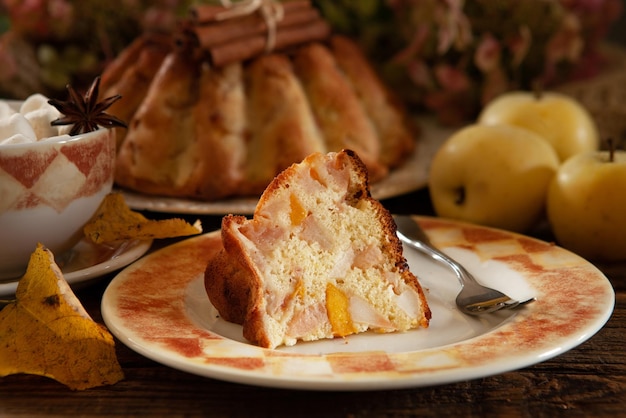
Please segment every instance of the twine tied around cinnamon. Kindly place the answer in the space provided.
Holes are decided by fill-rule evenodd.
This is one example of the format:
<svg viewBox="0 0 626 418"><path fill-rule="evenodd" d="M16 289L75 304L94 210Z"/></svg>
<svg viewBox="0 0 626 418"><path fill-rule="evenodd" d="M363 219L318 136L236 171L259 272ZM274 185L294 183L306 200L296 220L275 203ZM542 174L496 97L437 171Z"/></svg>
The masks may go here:
<svg viewBox="0 0 626 418"><path fill-rule="evenodd" d="M229 0L221 0L221 3L227 10L217 14L215 18L220 21L246 16L259 11L267 26L267 36L265 48L265 52L271 52L274 48L276 44L276 39L277 23L284 18L284 9L280 2L273 0L244 0L234 3Z"/></svg>
<svg viewBox="0 0 626 418"><path fill-rule="evenodd" d="M309 0L293 0L283 3L273 0L222 0L220 5L203 4L194 6L190 10L189 28L195 35L202 50L206 52L209 62L217 68L231 63L245 60L305 43L324 40L331 34L331 27Z"/></svg>

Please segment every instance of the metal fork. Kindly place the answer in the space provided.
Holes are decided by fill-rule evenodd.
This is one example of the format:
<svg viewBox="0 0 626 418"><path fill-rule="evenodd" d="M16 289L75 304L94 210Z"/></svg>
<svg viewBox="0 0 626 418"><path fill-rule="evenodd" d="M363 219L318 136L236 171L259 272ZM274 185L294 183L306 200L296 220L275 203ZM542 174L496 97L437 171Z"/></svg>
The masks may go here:
<svg viewBox="0 0 626 418"><path fill-rule="evenodd" d="M535 297L520 302L513 299L501 292L481 285L477 281L463 266L434 247L427 236L416 221L409 216L403 215L393 215L396 224L398 237L405 243L452 269L456 275L462 287L456 298L456 305L463 312L470 315L477 315L490 313L505 309L513 309L535 301Z"/></svg>

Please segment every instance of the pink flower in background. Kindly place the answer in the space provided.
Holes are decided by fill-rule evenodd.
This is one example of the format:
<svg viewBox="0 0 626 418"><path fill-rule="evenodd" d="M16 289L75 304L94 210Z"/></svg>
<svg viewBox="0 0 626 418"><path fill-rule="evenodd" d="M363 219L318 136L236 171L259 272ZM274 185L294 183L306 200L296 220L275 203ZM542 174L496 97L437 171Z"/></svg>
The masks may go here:
<svg viewBox="0 0 626 418"><path fill-rule="evenodd" d="M471 92L472 82L464 71L446 64L440 64L435 67L433 71L436 80L440 88L431 90L425 93L424 98L424 102L428 107L436 112L440 120L447 124L454 125L459 124L468 117L467 110L471 110L471 106L466 106L471 100Z"/></svg>
<svg viewBox="0 0 626 418"><path fill-rule="evenodd" d="M461 92L454 92L438 90L425 94L423 99L426 107L434 112L441 123L452 126L461 124L468 120L471 116L473 99L469 91Z"/></svg>
<svg viewBox="0 0 626 418"><path fill-rule="evenodd" d="M187 5L188 1L174 0L164 0L144 1L144 6L136 5L134 9L141 10L142 17L141 20L142 27L146 30L153 30L168 31L175 27L179 19L187 10ZM137 3L139 0L125 0L129 2L133 1Z"/></svg>
<svg viewBox="0 0 626 418"><path fill-rule="evenodd" d="M440 27L438 34L438 45L437 50L439 54L445 54L452 46L459 50L463 50L471 43L472 39L471 25L463 10L464 0L439 0L435 10L435 19L438 23Z"/></svg>
<svg viewBox="0 0 626 418"><path fill-rule="evenodd" d="M386 70L397 78L400 94L410 91L406 85L411 83L418 94L413 91L406 94L407 100L419 99L416 104L434 112L443 119L454 120L460 115L475 116L483 105L497 95L512 89L531 89L539 81L547 88L552 84L567 81L578 75L592 76L600 68L597 47L610 25L622 11L622 0L382 0L394 13L395 20L389 26L390 32L399 31L407 42L401 46L392 60L383 62L394 71ZM404 66L406 80L399 76L398 66Z"/></svg>
<svg viewBox="0 0 626 418"><path fill-rule="evenodd" d="M546 46L546 55L548 60L553 61L563 60L570 61L577 61L581 56L584 42L581 35L581 25L579 20L574 14L567 14L561 24L559 29Z"/></svg>
<svg viewBox="0 0 626 418"><path fill-rule="evenodd" d="M26 38L35 40L50 39L60 39L67 35L75 24L74 7L69 1L63 0L4 0L4 6L8 13L12 23L12 28Z"/></svg>
<svg viewBox="0 0 626 418"><path fill-rule="evenodd" d="M468 90L471 84L469 77L461 70L446 64L440 64L435 67L434 72L436 79L443 90L454 92L462 92Z"/></svg>
<svg viewBox="0 0 626 418"><path fill-rule="evenodd" d="M499 41L489 33L483 35L476 49L474 56L474 63L483 73L487 73L497 68L499 68L501 59L501 45Z"/></svg>
<svg viewBox="0 0 626 418"><path fill-rule="evenodd" d="M532 40L532 34L530 28L523 24L518 30L516 34L506 39L506 45L511 54L511 65L514 67L519 67L527 55L529 51Z"/></svg>
<svg viewBox="0 0 626 418"><path fill-rule="evenodd" d="M421 88L428 90L431 90L435 88L436 84L434 80L429 66L422 60L413 60L407 65L407 69L409 77L413 83Z"/></svg>
<svg viewBox="0 0 626 418"><path fill-rule="evenodd" d="M577 17L572 14L568 14L562 22L559 29L546 45L545 54L545 64L543 76L543 84L547 85L553 82L558 75L557 68L560 62L577 62L582 55L584 42L580 34L580 23Z"/></svg>
<svg viewBox="0 0 626 418"><path fill-rule="evenodd" d="M560 0L564 7L579 17L584 35L588 45L595 45L605 37L611 22L623 13L624 4L623 0Z"/></svg>
<svg viewBox="0 0 626 418"><path fill-rule="evenodd" d="M592 77L596 75L602 70L605 60L598 48L608 31L611 25L624 11L624 0L560 0L564 7L577 16L580 23L581 35L585 44L582 47L581 57L571 75L571 79L584 79Z"/></svg>
<svg viewBox="0 0 626 418"><path fill-rule="evenodd" d="M407 46L396 55L393 60L399 63L407 63L412 61L413 57L419 56L421 54L430 34L430 27L425 25L416 28L415 32L411 37Z"/></svg>
<svg viewBox="0 0 626 418"><path fill-rule="evenodd" d="M502 45L495 37L490 34L484 34L477 47L474 56L474 63L479 70L484 74L484 81L480 90L480 102L482 106L487 103L495 97L505 91L509 88L509 80L505 72L502 67Z"/></svg>
<svg viewBox="0 0 626 418"><path fill-rule="evenodd" d="M50 33L49 23L47 20L47 1L43 0L4 0L4 5L13 24L14 30L21 34L28 34L30 36L38 38L46 36Z"/></svg>
<svg viewBox="0 0 626 418"><path fill-rule="evenodd" d="M68 26L74 23L74 6L67 1L63 0L51 0L48 4L48 14L50 18L55 20L63 24L64 26Z"/></svg>

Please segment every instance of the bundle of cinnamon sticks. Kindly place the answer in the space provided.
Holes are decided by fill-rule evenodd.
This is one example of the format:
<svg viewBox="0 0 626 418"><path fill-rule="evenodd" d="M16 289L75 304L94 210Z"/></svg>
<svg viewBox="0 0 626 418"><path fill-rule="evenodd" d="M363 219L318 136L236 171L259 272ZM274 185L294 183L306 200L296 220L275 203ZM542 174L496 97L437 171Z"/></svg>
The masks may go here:
<svg viewBox="0 0 626 418"><path fill-rule="evenodd" d="M237 2L232 6L198 5L191 9L191 26L197 37L201 48L207 52L212 64L217 67L252 58L266 52L285 49L296 45L327 38L331 31L330 26L320 15L317 9L312 6L309 0L291 0L275 5L280 8L280 13L273 17L263 14L259 8L242 14L234 13L233 7L237 7Z"/></svg>

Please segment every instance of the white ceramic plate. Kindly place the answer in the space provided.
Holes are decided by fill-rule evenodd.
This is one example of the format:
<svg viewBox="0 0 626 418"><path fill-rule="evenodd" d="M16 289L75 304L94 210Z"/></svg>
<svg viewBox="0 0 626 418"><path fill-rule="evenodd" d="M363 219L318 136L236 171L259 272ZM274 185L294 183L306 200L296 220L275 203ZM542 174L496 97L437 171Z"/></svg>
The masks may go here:
<svg viewBox="0 0 626 418"><path fill-rule="evenodd" d="M165 365L194 374L246 384L295 389L334 390L373 390L434 385L483 377L525 367L554 357L586 341L605 324L613 310L615 296L611 285L603 274L587 261L557 246L513 233L433 218L417 218L436 244L463 263L485 283L520 299L535 296L537 301L520 310L502 312L478 318L463 315L456 309L453 301L459 287L454 275L412 250L405 250L406 260L425 288L433 317L429 328L394 334L366 333L345 338L298 344L273 350L253 346L243 339L241 327L221 320L204 292L203 273L207 260L221 247L219 232L214 232L183 241L149 255L123 270L111 283L103 295L102 312L107 326L122 342L137 352Z"/></svg>
<svg viewBox="0 0 626 418"><path fill-rule="evenodd" d="M83 238L78 244L55 260L61 269L67 282L75 288L91 280L124 267L136 260L147 252L153 240L142 240L125 241L111 245L107 244L97 245ZM0 296L14 295L19 278L13 279L0 279Z"/></svg>
<svg viewBox="0 0 626 418"><path fill-rule="evenodd" d="M390 198L414 191L426 186L431 159L438 148L452 133L455 129L439 126L434 119L427 117L421 117L418 121L421 132L416 149L404 165L394 170L384 179L371 185L370 189L373 197L378 200ZM152 196L126 190L120 189L126 202L132 209L171 213L222 215L230 213L237 214L253 214L258 198L237 198L208 202L188 199Z"/></svg>

